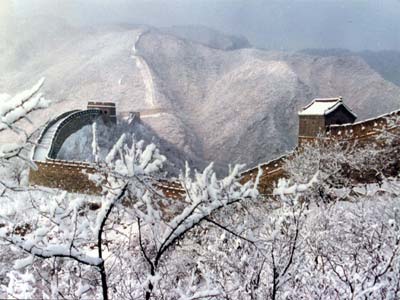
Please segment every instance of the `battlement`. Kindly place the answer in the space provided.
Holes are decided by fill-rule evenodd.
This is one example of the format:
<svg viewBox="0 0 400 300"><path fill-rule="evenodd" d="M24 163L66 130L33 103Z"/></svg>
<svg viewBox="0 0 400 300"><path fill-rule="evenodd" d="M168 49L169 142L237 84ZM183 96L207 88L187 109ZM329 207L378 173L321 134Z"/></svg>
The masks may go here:
<svg viewBox="0 0 400 300"><path fill-rule="evenodd" d="M99 102L89 101L87 105L87 109L89 110L93 109L97 109L101 111L101 115L103 120L106 124L110 122L114 124L117 122L116 111L116 104L112 102Z"/></svg>
<svg viewBox="0 0 400 300"><path fill-rule="evenodd" d="M88 102L88 110L80 111L72 111L64 114L50 122L40 136L39 142L46 139L46 131L53 133L49 153L43 161L37 159L43 156L33 154L33 158L37 166L37 170L31 170L29 176L29 183L33 184L56 188L72 192L99 194L101 189L88 179L87 175L96 172L96 167L86 162L58 160L56 155L62 144L69 135L83 126L91 123L99 116L115 117L115 104L107 102ZM354 123L356 116L351 110L344 105L341 98L330 98L328 99L316 99L299 113L299 123L300 131L298 148L293 151L300 151L303 144L322 140L327 143L333 143L342 142L346 144L351 143L359 147L365 144L379 144L377 137L384 130L399 130L391 125L391 119L400 117L400 110L368 120ZM286 176L284 168L285 162L294 156L292 152L267 162L259 165L240 174L242 183L255 179L260 168L263 172L260 180L259 189L260 193L266 195L271 193L278 179ZM154 183L154 187L164 194L167 198L178 199L185 197L185 190L179 182L165 179L160 179ZM152 116L164 113L162 109L154 109L143 113L143 116ZM139 119L142 113L131 112L127 115ZM39 151L35 146L34 151Z"/></svg>
<svg viewBox="0 0 400 300"><path fill-rule="evenodd" d="M315 137L326 134L327 128L332 125L349 124L354 123L357 117L344 103L342 97L337 97L335 98L319 98L315 99L298 113L299 119L299 142L304 138L306 139Z"/></svg>

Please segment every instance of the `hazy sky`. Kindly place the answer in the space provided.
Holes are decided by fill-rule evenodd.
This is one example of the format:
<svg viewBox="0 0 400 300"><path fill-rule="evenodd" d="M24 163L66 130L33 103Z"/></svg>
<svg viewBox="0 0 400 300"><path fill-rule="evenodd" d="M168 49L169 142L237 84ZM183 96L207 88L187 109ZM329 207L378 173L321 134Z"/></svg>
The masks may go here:
<svg viewBox="0 0 400 300"><path fill-rule="evenodd" d="M372 49L372 50L393 49L400 50L400 0L239 0L231 1L225 0L0 0L0 3L10 1L14 2L14 11L18 16L27 15L47 14L64 18L74 24L89 24L123 22L161 26L196 24L205 25L228 33L245 35L255 46L276 49L283 49L294 50L305 48L345 48L353 50Z"/></svg>

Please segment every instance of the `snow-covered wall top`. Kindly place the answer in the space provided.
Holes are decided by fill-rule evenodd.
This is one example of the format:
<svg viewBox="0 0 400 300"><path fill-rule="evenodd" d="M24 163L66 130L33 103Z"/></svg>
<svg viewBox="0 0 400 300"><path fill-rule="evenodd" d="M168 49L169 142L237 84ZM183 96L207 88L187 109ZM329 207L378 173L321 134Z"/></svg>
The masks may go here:
<svg viewBox="0 0 400 300"><path fill-rule="evenodd" d="M64 113L49 122L44 128L39 137L37 144L33 149L32 157L34 161L45 161L49 159L57 159L57 154L65 140L72 134L86 125L91 124L97 117L101 115L101 111L97 109L89 109L87 110L75 110Z"/></svg>
<svg viewBox="0 0 400 300"><path fill-rule="evenodd" d="M37 144L33 147L32 152L32 159L35 161L45 161L49 150L51 146L53 137L59 123L63 121L66 118L73 113L79 110L74 110L70 111L64 113L57 117L51 120L46 124L41 132L37 141Z"/></svg>

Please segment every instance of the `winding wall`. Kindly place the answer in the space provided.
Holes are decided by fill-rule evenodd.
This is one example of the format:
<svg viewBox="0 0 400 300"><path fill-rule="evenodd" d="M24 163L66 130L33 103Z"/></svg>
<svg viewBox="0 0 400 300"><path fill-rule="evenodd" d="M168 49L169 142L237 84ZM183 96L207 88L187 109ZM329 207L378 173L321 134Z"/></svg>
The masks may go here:
<svg viewBox="0 0 400 300"><path fill-rule="evenodd" d="M82 128L87 125L91 125L101 114L101 111L97 109L89 109L75 112L71 114L60 122L57 127L52 140L51 146L48 153L48 157L52 159L56 159L59 152L63 144L68 137Z"/></svg>
<svg viewBox="0 0 400 300"><path fill-rule="evenodd" d="M29 180L30 184L62 189L71 192L79 192L93 194L99 193L101 190L92 183L84 172L92 173L96 170L89 164L84 162L75 162L58 160L57 155L62 145L68 137L83 127L91 124L101 115L101 111L97 109L89 109L87 110L75 110L64 113L47 123L39 136L37 145L33 147L32 154L32 159L36 165L36 170L31 170L29 174Z"/></svg>
<svg viewBox="0 0 400 300"><path fill-rule="evenodd" d="M35 161L45 161L51 146L54 135L59 123L63 121L66 118L73 113L79 110L72 110L74 111L69 111L49 121L44 127L39 136L37 143L33 148L32 152L32 159Z"/></svg>
<svg viewBox="0 0 400 300"><path fill-rule="evenodd" d="M381 134L384 130L391 131L399 131L400 110L398 110L393 112L374 118L358 122L352 124L334 125L328 127L326 136L323 140L329 143L335 143L339 141L347 143L354 143L354 147L362 147L365 143L377 143L377 136ZM284 163L293 156L294 152L291 152L278 158L243 172L241 181L244 182L255 179L258 173L259 167L263 173L260 180L259 190L261 194L270 194L279 179L286 176L285 170L283 168ZM299 141L299 147L305 143L315 142L318 138L301 138ZM393 126L394 121L397 121L397 126Z"/></svg>
<svg viewBox="0 0 400 300"><path fill-rule="evenodd" d="M69 114L67 118L57 118L63 121L58 125L54 140L54 150L50 150L51 154L46 161L39 161L35 160L38 170L30 172L30 183L75 192L94 194L100 193L100 189L93 184L83 172L92 173L96 170L90 164L81 162L73 162L57 160L53 158L61 146L64 139L76 129L78 125L68 125L69 121L74 119L74 115L78 117L89 116L86 120L77 122L81 125L86 124L95 116L88 113L86 114L81 112ZM327 134L324 140L331 142L341 141L354 143L362 146L363 143L369 143L376 142L376 137L384 130L398 130L398 128L392 128L391 118L400 118L400 110L376 118L363 121L352 124L338 125L334 125L327 128ZM286 160L291 158L292 152L271 161L264 163L241 173L241 182L246 182L255 179L260 168L263 172L260 181L259 190L261 194L270 194L274 186L278 179L286 176L283 166ZM156 186L166 196L170 198L177 199L184 197L185 191L179 182L166 180L159 180ZM301 139L300 144L314 141L315 137L311 139ZM58 120L54 120L52 124L56 124ZM49 124L47 127L52 128Z"/></svg>

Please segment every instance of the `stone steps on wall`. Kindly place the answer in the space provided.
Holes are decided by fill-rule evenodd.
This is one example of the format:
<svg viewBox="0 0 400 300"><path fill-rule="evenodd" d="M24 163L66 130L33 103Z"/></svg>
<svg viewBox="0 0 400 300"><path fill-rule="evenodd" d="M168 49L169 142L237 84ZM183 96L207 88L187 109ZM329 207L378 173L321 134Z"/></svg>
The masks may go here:
<svg viewBox="0 0 400 300"><path fill-rule="evenodd" d="M45 161L50 148L55 134L57 130L59 124L67 118L69 116L66 116L66 117L59 120L50 127L44 134L41 139L39 143L35 148L34 151L33 160L36 161Z"/></svg>

